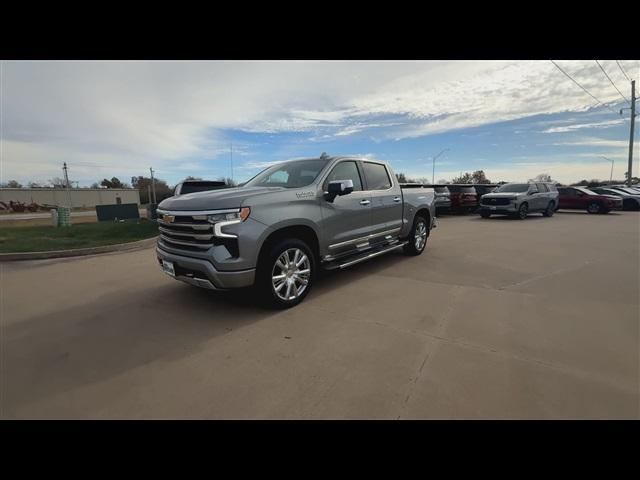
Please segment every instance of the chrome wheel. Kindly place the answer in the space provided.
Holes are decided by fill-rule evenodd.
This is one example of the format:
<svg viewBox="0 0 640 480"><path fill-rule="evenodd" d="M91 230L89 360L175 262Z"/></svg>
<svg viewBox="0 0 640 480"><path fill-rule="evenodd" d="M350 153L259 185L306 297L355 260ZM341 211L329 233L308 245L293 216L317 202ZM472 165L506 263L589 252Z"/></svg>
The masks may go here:
<svg viewBox="0 0 640 480"><path fill-rule="evenodd" d="M427 231L426 223L423 221L419 221L416 225L414 237L414 241L415 249L419 251L423 249L426 243Z"/></svg>
<svg viewBox="0 0 640 480"><path fill-rule="evenodd" d="M277 296L281 299L287 301L295 300L306 290L311 274L311 264L310 260L304 252L297 248L292 248L286 250L279 256L274 265L272 271L272 286Z"/></svg>

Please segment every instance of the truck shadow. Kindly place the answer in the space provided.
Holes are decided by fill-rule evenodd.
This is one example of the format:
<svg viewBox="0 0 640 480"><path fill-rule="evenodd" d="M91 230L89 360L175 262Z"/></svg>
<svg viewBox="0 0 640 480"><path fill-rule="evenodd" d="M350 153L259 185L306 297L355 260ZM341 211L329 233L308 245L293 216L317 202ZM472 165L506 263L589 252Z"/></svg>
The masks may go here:
<svg viewBox="0 0 640 480"><path fill-rule="evenodd" d="M245 298L246 292L240 291L221 295L177 282L173 282L135 292L122 292L102 296L90 303L55 310L44 315L3 326L3 417L23 405L80 387L103 381L157 360L170 360L191 355L202 348L208 340L280 313L260 308Z"/></svg>
<svg viewBox="0 0 640 480"><path fill-rule="evenodd" d="M294 309L282 311L266 309L257 302L251 289L223 292L213 292L178 282L153 282L150 286L134 292L121 291L104 295L88 303L53 309L46 314L3 326L3 418L13 418L15 410L23 406L104 381L158 360L167 362L189 356L205 348L208 341L257 322L284 315L299 315L305 312L305 302ZM309 298L327 293L400 262L406 261L410 258L393 252L353 266L341 271L325 272L319 275Z"/></svg>

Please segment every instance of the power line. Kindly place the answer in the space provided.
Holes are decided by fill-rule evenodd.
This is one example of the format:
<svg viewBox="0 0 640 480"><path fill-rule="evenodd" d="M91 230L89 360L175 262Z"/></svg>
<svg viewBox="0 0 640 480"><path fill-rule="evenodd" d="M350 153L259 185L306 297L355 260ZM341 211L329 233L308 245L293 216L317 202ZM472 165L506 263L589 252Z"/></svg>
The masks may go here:
<svg viewBox="0 0 640 480"><path fill-rule="evenodd" d="M626 73L621 65L617 59L616 62L618 66L624 75L627 80L630 81L632 81L631 80Z"/></svg>
<svg viewBox="0 0 640 480"><path fill-rule="evenodd" d="M572 77L567 73L558 65L552 60L550 60L560 71L577 85L586 93L594 99L597 103L602 105L617 115L619 115L619 112L617 112L612 109L606 105L593 95L581 85Z"/></svg>
<svg viewBox="0 0 640 480"><path fill-rule="evenodd" d="M622 94L615 84L611 79L602 66L598 61L599 60L595 60L595 61L603 72L604 74L613 86L618 92L622 97L623 99L629 103L630 103L628 99Z"/></svg>

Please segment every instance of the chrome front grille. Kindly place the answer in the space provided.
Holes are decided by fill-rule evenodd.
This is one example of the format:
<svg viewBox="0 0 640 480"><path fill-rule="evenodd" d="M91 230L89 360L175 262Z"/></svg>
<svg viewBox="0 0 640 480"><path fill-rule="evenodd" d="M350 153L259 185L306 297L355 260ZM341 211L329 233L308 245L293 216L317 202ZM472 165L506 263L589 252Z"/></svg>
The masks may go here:
<svg viewBox="0 0 640 480"><path fill-rule="evenodd" d="M171 216L158 213L158 221L161 240L171 246L175 245L176 248L187 248L196 250L206 250L214 246L214 236L213 225L209 223L204 215L184 216ZM170 219L173 221L166 221Z"/></svg>

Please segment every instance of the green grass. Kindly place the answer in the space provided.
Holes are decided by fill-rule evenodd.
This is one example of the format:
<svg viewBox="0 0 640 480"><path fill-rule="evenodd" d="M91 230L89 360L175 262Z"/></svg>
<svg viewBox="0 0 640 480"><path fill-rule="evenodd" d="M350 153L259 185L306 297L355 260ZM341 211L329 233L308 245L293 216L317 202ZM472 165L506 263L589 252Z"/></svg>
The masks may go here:
<svg viewBox="0 0 640 480"><path fill-rule="evenodd" d="M0 223L0 253L63 250L101 246L136 241L156 236L159 232L156 222L142 219L138 221L134 220L118 223L108 221L95 223L86 223L57 228L50 226L18 227L3 227Z"/></svg>

